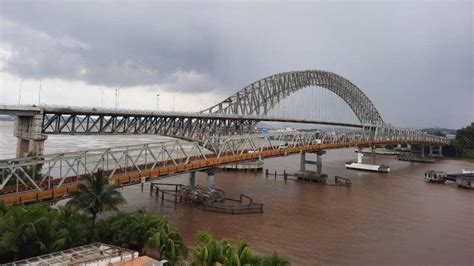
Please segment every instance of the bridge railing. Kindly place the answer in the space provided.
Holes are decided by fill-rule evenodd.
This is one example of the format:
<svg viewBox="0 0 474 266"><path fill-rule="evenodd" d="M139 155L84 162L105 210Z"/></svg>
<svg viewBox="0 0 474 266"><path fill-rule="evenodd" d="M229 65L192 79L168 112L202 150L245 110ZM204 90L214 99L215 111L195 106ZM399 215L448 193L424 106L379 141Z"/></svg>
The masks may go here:
<svg viewBox="0 0 474 266"><path fill-rule="evenodd" d="M210 138L203 142L195 142L175 141L123 146L104 149L93 149L85 151L52 154L18 159L4 160L0 162L0 195L25 190L44 190L61 187L65 183L80 182L83 176L93 174L99 169L103 169L110 177L121 174L134 173L138 174L151 170L164 167L171 167L196 162L203 162L226 156L242 155L248 153L256 153L271 150L289 149L310 147L315 149L326 144L338 143L351 146L390 143L425 143L439 145L447 145L447 139L422 133L418 131L393 128L371 128L363 130L340 132L321 131L309 132L282 132L260 135L247 135Z"/></svg>

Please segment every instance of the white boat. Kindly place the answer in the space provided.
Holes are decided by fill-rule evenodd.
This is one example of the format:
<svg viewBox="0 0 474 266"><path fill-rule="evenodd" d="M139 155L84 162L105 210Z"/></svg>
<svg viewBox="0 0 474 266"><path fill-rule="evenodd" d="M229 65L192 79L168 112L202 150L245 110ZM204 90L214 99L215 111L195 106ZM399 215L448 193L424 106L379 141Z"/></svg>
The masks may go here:
<svg viewBox="0 0 474 266"><path fill-rule="evenodd" d="M462 169L462 174L474 174L474 170Z"/></svg>
<svg viewBox="0 0 474 266"><path fill-rule="evenodd" d="M385 165L377 165L358 163L353 162L349 162L345 164L345 167L348 169L362 170L367 171L378 172L387 173L390 171L390 167L389 167Z"/></svg>
<svg viewBox="0 0 474 266"><path fill-rule="evenodd" d="M385 165L363 164L362 162L363 154L358 152L357 155L358 155L357 162L353 162L351 161L346 163L345 166L348 169L360 170L367 171L378 172L387 173L390 171L390 167L386 165Z"/></svg>

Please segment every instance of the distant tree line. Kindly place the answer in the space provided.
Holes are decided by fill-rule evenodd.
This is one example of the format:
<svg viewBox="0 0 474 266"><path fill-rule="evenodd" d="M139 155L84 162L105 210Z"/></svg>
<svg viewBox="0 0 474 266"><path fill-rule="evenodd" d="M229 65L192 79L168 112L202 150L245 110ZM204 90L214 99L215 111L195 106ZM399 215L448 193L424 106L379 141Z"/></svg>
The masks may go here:
<svg viewBox="0 0 474 266"><path fill-rule="evenodd" d="M457 131L455 139L451 142L452 145L455 149L456 155L459 157L470 159L474 159L474 123L471 123L471 125L465 127Z"/></svg>

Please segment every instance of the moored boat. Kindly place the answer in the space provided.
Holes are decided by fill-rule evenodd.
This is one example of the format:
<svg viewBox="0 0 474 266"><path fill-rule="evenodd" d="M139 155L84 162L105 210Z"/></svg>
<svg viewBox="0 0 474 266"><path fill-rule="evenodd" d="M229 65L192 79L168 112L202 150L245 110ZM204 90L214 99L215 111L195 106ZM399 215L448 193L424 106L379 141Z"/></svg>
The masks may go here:
<svg viewBox="0 0 474 266"><path fill-rule="evenodd" d="M442 171L438 171L430 170L426 172L425 173L425 180L430 182L439 183L443 183L446 181L447 177L447 173Z"/></svg>

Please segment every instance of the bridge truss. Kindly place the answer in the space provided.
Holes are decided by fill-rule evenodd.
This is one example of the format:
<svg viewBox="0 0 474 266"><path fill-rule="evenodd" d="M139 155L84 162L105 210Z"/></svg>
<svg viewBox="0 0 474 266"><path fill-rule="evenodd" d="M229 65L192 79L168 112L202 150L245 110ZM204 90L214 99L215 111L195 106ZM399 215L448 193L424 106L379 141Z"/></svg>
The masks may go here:
<svg viewBox="0 0 474 266"><path fill-rule="evenodd" d="M383 127L383 128L367 128L358 131L340 132L293 132L277 134L259 135L248 135L210 138L203 142L188 142L180 141L124 146L105 149L96 149L78 152L54 154L18 159L4 160L0 165L0 201L6 204L12 204L20 202L34 202L62 196L75 189L84 176L95 173L98 169L102 169L109 175L111 182L127 185L151 179L163 175L198 170L238 161L278 156L295 153L345 147L379 145L383 144L416 143L438 145L447 145L447 139L424 134L414 130Z"/></svg>
<svg viewBox="0 0 474 266"><path fill-rule="evenodd" d="M342 99L352 110L362 124L368 124L382 126L385 124L380 114L368 97L355 85L348 80L340 76L330 72L318 70L306 70L281 73L270 76L255 82L249 85L240 91L221 102L201 112L206 113L244 114L249 115L265 115L284 99L295 92L310 86L316 86L324 88L334 93Z"/></svg>
<svg viewBox="0 0 474 266"><path fill-rule="evenodd" d="M333 121L324 121L311 119L291 118L251 115L219 114L208 114L185 112L165 112L133 111L106 109L84 108L49 107L41 109L43 116L41 128L43 134L76 134L80 135L101 134L153 134L187 139L200 140L204 140L210 137L224 136L248 133L254 131L254 127L257 122L263 121L284 122L327 125L362 128L364 124Z"/></svg>

